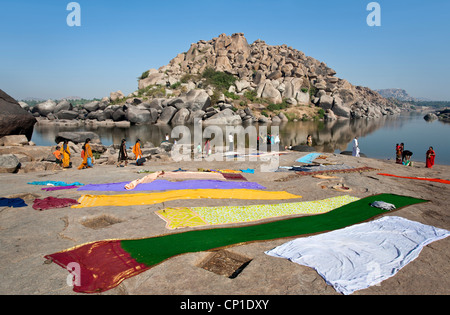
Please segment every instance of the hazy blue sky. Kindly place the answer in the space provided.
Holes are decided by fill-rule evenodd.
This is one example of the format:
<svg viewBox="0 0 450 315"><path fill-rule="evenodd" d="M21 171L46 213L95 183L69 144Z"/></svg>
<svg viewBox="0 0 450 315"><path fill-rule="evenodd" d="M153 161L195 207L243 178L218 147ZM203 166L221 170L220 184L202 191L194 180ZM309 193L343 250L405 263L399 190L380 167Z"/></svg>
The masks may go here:
<svg viewBox="0 0 450 315"><path fill-rule="evenodd" d="M450 0L395 0L377 1L381 6L381 27L369 27L366 22L368 0L316 1L288 0L249 0L205 1L201 0L143 1L131 0L127 1L77 0L81 7L81 27L69 27L66 22L68 0L0 0L0 88L19 100L27 97L56 98L79 96L87 98L108 96L111 91L121 90L126 94L137 90L137 78L145 70L165 65L179 53L187 51L191 43L216 37L220 34L244 33L249 43L261 38L271 45L287 44L323 62L337 71L337 76L346 79L353 84L366 86L373 89L392 88L404 88L412 96L429 98L435 100L450 100Z"/></svg>

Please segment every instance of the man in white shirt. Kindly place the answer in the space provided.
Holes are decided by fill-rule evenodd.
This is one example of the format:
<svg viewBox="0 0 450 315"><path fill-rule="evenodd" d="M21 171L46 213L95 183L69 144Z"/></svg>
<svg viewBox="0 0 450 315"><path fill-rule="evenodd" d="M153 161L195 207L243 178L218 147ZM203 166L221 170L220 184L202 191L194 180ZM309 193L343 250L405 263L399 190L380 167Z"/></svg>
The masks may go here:
<svg viewBox="0 0 450 315"><path fill-rule="evenodd" d="M232 152L234 151L234 137L231 132L228 137L229 139L229 151Z"/></svg>
<svg viewBox="0 0 450 315"><path fill-rule="evenodd" d="M353 141L353 147L352 156L359 157L360 157L360 151L358 141L358 137L355 137Z"/></svg>

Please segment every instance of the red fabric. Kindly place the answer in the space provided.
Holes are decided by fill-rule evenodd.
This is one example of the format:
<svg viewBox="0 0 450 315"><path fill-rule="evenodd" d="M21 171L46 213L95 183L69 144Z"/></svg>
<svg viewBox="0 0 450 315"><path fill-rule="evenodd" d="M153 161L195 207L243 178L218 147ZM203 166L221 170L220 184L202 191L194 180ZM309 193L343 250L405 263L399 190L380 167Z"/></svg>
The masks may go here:
<svg viewBox="0 0 450 315"><path fill-rule="evenodd" d="M388 176L400 178L409 179L422 180L436 182L447 184L450 184L450 181L448 180L438 179L434 178L430 178L412 177L408 177L395 175L389 174L379 173L376 175Z"/></svg>
<svg viewBox="0 0 450 315"><path fill-rule="evenodd" d="M56 208L61 208L71 206L79 203L78 202L78 201L73 199L63 198L48 197L44 199L35 199L32 207L36 210L41 210L39 211L46 210Z"/></svg>
<svg viewBox="0 0 450 315"><path fill-rule="evenodd" d="M428 168L432 168L434 166L435 162L435 152L432 150L428 150L426 156L426 167Z"/></svg>
<svg viewBox="0 0 450 315"><path fill-rule="evenodd" d="M101 241L80 246L70 250L45 256L46 259L50 259L62 267L67 269L73 276L73 289L75 292L92 293L104 292L115 287L126 279L136 275L149 269L146 265L139 263L126 252L122 249L120 240L112 241Z"/></svg>

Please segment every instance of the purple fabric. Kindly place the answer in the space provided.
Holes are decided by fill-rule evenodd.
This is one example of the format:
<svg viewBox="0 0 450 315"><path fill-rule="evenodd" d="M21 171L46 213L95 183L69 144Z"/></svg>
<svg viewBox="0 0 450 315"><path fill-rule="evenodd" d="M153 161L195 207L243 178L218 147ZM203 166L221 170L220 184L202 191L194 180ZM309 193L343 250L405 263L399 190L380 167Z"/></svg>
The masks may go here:
<svg viewBox="0 0 450 315"><path fill-rule="evenodd" d="M133 190L126 190L124 186L130 182L126 182L103 184L90 184L80 187L77 191L153 191L177 190L190 189L266 189L265 187L253 182L234 182L215 180L190 180L174 182L163 180L156 180L152 182L140 184Z"/></svg>
<svg viewBox="0 0 450 315"><path fill-rule="evenodd" d="M52 186L54 187L49 187L41 188L41 190L50 191L62 190L69 189L74 189L79 187L77 186Z"/></svg>

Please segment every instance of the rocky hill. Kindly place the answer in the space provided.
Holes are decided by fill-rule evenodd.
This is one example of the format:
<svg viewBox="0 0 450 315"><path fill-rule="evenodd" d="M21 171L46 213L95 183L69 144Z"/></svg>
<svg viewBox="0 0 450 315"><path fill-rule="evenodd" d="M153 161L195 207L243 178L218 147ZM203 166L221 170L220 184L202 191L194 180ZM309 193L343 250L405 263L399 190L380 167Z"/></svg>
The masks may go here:
<svg viewBox="0 0 450 315"><path fill-rule="evenodd" d="M393 88L389 89L385 89L375 90L377 92L382 96L386 98L392 98L401 101L407 102L416 101L420 101L420 99L417 99L409 95L406 90L402 89Z"/></svg>
<svg viewBox="0 0 450 315"><path fill-rule="evenodd" d="M279 122L285 120L305 119L372 118L398 113L400 109L392 102L371 89L353 85L347 81L336 76L336 72L324 63L306 55L302 52L286 45L272 46L259 39L250 45L241 32L229 36L222 34L208 41L202 40L191 45L187 52L179 54L166 65L156 69L150 69L144 72L139 79L137 90L126 97L120 90L99 101L87 104L80 108L63 104L45 104L32 109L35 116L48 116L52 119L79 119L127 121L133 124L152 123L169 124L183 124L192 123L195 118L203 119L204 123L219 124L232 124L246 122Z"/></svg>

